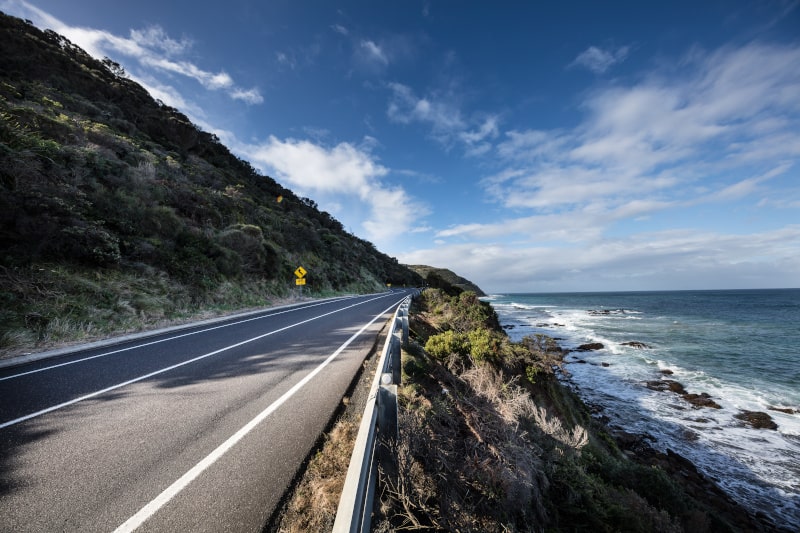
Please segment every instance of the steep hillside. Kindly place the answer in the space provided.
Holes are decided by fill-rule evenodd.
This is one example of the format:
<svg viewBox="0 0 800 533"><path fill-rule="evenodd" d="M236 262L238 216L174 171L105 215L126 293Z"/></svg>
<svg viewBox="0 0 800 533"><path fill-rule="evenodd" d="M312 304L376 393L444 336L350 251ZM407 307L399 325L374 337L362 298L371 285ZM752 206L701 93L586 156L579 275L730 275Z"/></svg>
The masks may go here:
<svg viewBox="0 0 800 533"><path fill-rule="evenodd" d="M300 198L231 153L215 136L200 130L178 111L156 101L112 60L97 61L56 32L40 30L26 22L0 13L0 324L0 353L31 349L37 345L95 336L194 315L209 309L232 309L257 305L295 291L293 271L301 265L308 271L306 292L316 293L381 291L388 282L396 286L421 284L421 277L363 240L345 231L342 225L308 198Z"/></svg>
<svg viewBox="0 0 800 533"><path fill-rule="evenodd" d="M463 291L469 291L474 292L478 297L486 295L476 284L456 274L450 270L443 268L439 268L423 265L409 265L409 268L420 275L428 286L445 290L449 294L456 295Z"/></svg>

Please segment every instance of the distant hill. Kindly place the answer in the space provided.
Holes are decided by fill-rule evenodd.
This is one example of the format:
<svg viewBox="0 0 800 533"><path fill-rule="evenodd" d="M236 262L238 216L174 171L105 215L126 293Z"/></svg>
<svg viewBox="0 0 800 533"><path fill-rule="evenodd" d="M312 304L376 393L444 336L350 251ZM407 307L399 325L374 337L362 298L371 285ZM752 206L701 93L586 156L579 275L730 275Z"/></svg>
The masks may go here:
<svg viewBox="0 0 800 533"><path fill-rule="evenodd" d="M467 291L472 291L478 296L487 296L476 284L456 274L449 269L433 267L425 265L409 265L408 267L420 275L429 286L436 288L440 288L452 294L453 290L455 286L456 292Z"/></svg>
<svg viewBox="0 0 800 533"><path fill-rule="evenodd" d="M368 243L344 230L342 224L307 198L301 198L232 154L214 135L201 130L180 112L152 98L143 87L126 77L122 67L109 59L98 61L55 31L41 31L28 22L0 13L0 326L0 351L96 335L195 314L206 309L230 309L259 305L275 297L291 295L295 290L293 271L300 265L308 271L306 293L362 292L383 290L386 284L419 286L422 277Z"/></svg>

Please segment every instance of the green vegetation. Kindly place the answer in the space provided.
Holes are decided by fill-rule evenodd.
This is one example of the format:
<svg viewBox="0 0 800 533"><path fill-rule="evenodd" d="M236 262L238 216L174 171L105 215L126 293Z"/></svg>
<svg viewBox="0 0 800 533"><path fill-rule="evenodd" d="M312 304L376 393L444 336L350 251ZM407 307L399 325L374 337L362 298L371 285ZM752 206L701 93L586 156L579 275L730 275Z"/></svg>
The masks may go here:
<svg viewBox="0 0 800 533"><path fill-rule="evenodd" d="M201 131L181 113L151 98L143 88L126 77L120 66L109 60L97 61L62 36L0 13L0 181L0 353L15 353L62 342L133 330L194 316L262 305L295 293L293 270L301 264L308 270L306 294L320 295L383 290L388 282L396 286L421 284L420 276L348 232L329 213L319 211L312 199L300 198L231 153L211 134Z"/></svg>
<svg viewBox="0 0 800 533"><path fill-rule="evenodd" d="M630 457L619 449L604 427L591 417L582 402L558 381L555 370L562 367L563 352L552 339L539 334L514 344L502 331L492 308L470 292L427 288L411 308L411 348L403 353L403 386L401 390L400 436L395 463L382 464L382 493L376 530L427 529L446 531L725 531L736 530L719 513L694 497L665 469Z"/></svg>
<svg viewBox="0 0 800 533"><path fill-rule="evenodd" d="M462 291L473 292L478 296L485 296L481 289L472 282L456 274L449 269L433 267L425 265L409 265L410 268L421 276L427 286L441 289L447 292L451 295L457 295Z"/></svg>

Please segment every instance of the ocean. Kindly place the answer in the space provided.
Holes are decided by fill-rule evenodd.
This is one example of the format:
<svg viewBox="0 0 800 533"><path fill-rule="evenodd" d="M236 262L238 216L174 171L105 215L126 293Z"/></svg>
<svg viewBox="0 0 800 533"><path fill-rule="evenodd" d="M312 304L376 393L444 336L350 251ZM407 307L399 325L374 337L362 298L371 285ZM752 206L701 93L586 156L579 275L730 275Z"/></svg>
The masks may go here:
<svg viewBox="0 0 800 533"><path fill-rule="evenodd" d="M587 404L601 408L601 415L628 432L647 435L647 442L660 451L670 449L688 459L736 500L752 511L765 512L778 524L792 528L800 525L800 289L740 290L492 295L486 298L496 310L509 336L515 340L538 332L556 338L562 347L572 349L586 343L602 343L603 349L570 353L565 358L568 375L561 376ZM655 389L667 379L681 383L687 393L707 394L722 408L695 407L677 393ZM756 429L735 417L744 411L767 412L778 429Z"/></svg>

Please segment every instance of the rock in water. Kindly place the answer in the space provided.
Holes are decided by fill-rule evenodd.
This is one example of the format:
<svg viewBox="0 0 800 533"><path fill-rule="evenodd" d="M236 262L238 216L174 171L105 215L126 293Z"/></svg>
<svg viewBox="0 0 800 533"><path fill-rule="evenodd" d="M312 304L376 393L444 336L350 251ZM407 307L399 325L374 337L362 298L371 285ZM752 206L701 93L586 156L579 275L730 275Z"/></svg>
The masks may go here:
<svg viewBox="0 0 800 533"><path fill-rule="evenodd" d="M604 348L604 344L597 342L593 343L589 343L583 344L577 347L575 351L590 351L599 350Z"/></svg>
<svg viewBox="0 0 800 533"><path fill-rule="evenodd" d="M653 348L645 343L637 341L628 341L630 342L626 342L622 343L623 346L627 346L638 349L648 349Z"/></svg>
<svg viewBox="0 0 800 533"><path fill-rule="evenodd" d="M717 409L721 409L721 406L711 399L711 396L706 393L702 393L700 394L686 394L682 395L682 398L690 403L695 407L699 408L702 407L707 407Z"/></svg>
<svg viewBox="0 0 800 533"><path fill-rule="evenodd" d="M747 411L743 410L742 412L733 416L736 418L743 421L756 429L766 429L777 430L778 426L772 419L769 414L762 412Z"/></svg>

